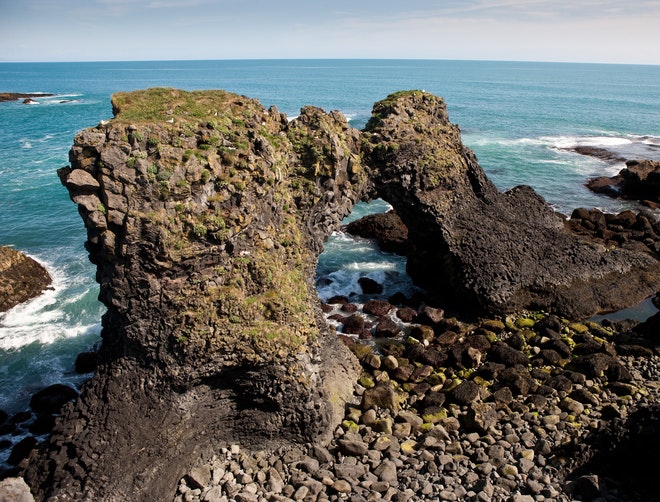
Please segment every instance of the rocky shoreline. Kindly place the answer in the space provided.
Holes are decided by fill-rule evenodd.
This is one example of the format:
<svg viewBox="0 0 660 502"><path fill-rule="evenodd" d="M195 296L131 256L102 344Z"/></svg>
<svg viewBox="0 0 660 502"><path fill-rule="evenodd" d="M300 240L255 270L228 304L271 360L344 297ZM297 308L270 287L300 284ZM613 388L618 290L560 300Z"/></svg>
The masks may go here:
<svg viewBox="0 0 660 502"><path fill-rule="evenodd" d="M18 93L4 92L0 94L0 102L11 101L16 101L22 99L29 104L32 98L47 97L51 97L55 94L45 93Z"/></svg>
<svg viewBox="0 0 660 502"><path fill-rule="evenodd" d="M78 133L70 153L71 165L57 171L88 229L86 247L97 270L101 301L107 306L96 370L75 401L65 403L48 439L17 466L38 500L167 500L177 491L184 500L325 500L439 500L446 497L481 500L558 500L571 473L600 454L597 446L582 448L612 424L634 418L637 403L650 411L655 400L655 343L650 326L609 328L571 321L634 304L660 291L660 267L654 245L658 235L653 224L621 243L614 228L606 245L591 235L577 232L528 186L499 193L460 138L460 129L449 121L444 100L423 91L401 91L376 103L364 131L352 129L343 115L308 106L291 122L273 106L267 110L256 100L222 91L184 91L164 88L113 95L114 119ZM316 262L324 242L357 202L380 197L390 203L408 231L404 251L412 280L429 292L424 299L389 298L356 305L339 298L322 306L314 286ZM606 486L607 474L597 481L614 497L625 488ZM625 425L614 427L615 435L625 436Z"/></svg>
<svg viewBox="0 0 660 502"><path fill-rule="evenodd" d="M305 500L398 501L568 501L573 500L646 501L659 499L653 471L641 449L657 445L660 422L660 362L658 351L660 314L646 324L625 323L619 326L603 326L594 322L578 323L536 311L466 324L429 307L421 307L399 337L365 340L367 331L355 336L339 335L361 361L363 371L354 398L328 447L308 444L275 452L245 451L237 444L224 446L209 462L196 466L181 480L175 501L244 502ZM360 306L343 303L327 307L329 318L339 311L372 318L376 304ZM410 318L412 307L374 301L392 319ZM643 335L652 324L651 335Z"/></svg>

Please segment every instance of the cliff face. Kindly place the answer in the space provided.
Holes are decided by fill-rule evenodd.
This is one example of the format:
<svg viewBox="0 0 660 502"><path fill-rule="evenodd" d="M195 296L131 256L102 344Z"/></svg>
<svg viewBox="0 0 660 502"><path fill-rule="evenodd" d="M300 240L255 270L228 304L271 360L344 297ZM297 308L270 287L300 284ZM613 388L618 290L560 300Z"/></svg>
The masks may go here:
<svg viewBox="0 0 660 502"><path fill-rule="evenodd" d="M390 202L408 227L409 271L420 284L454 297L463 308L473 313L537 306L573 313L613 306L604 292L626 276L625 300L631 302L660 288L660 274L655 257L619 250L607 253L569 234L545 202L528 187L499 194L460 139L460 130L449 122L443 100L420 91L398 93L375 105L372 119L362 133L348 127L343 115L307 106L291 123L274 108L266 110L255 100L220 91L186 93L169 88L114 95L114 120L79 133L70 154L71 167L59 172L88 229L87 245L108 311L103 320L102 364L75 404L67 408L46 449L34 457L25 476L39 499L53 495L58 499L165 499L174 492L174 484L200 455L209 454L230 440L264 448L288 441L322 441L338 420L355 381L357 364L329 331L322 316L313 283L317 256L324 241L358 200L379 196Z"/></svg>
<svg viewBox="0 0 660 502"><path fill-rule="evenodd" d="M444 106L438 98L421 92L395 94L375 105L372 118L365 128L367 162L373 171L372 178L377 193L392 204L409 229L408 271L415 281L445 297L456 309L471 313L514 311L523 308L545 309L575 318L584 318L600 311L615 310L637 303L655 292L660 284L660 268L657 256L623 248L608 248L566 232L562 215L557 215L545 201L529 187L521 186L500 194L485 175L472 152L461 144L459 128L449 123Z"/></svg>
<svg viewBox="0 0 660 502"><path fill-rule="evenodd" d="M103 319L101 366L52 440L49 455L55 463L36 464L31 483L62 498L166 499L175 489L175 483L198 455L217 450L219 442L232 440L262 447L291 440L322 440L343 414L343 402L351 394L358 364L327 330L313 284L317 256L326 237L361 196L366 177L359 170L359 132L349 129L343 116L307 107L291 125L276 109L265 110L257 101L223 92L188 93L167 89L114 95L115 120L78 134L70 155L71 167L59 171L87 227L90 259L97 265L101 299L109 309Z"/></svg>

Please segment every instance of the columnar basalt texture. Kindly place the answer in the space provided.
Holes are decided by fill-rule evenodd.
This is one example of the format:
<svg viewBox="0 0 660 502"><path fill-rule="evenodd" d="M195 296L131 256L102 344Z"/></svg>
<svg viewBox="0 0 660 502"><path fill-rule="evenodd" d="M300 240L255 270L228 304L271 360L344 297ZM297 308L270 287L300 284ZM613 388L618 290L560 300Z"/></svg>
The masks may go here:
<svg viewBox="0 0 660 502"><path fill-rule="evenodd" d="M231 441L264 449L288 442L324 441L341 416L358 372L356 361L327 329L313 285L317 258L323 243L357 201L380 196L392 204L408 228L409 271L417 283L454 298L462 309L473 314L534 306L577 315L628 304L660 289L660 274L656 257L621 249L607 250L571 234L543 199L525 186L500 194L481 170L473 153L461 144L459 128L449 122L443 99L420 91L399 92L376 104L364 132L351 129L342 114L305 106L294 121L252 99L220 91L186 92L167 88L113 95L114 120L79 133L70 154L71 166L58 172L86 224L90 259L96 264L101 299L108 308L103 320L101 364L76 403L67 407L48 443L33 456L25 474L38 499L73 500L164 500L173 495L176 481L199 459Z"/></svg>

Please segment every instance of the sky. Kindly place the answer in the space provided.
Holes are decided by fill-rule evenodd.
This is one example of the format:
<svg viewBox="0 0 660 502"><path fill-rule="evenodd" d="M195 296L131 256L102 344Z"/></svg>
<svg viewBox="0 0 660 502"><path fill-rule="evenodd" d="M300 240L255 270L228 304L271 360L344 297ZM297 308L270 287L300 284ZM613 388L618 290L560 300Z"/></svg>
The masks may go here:
<svg viewBox="0 0 660 502"><path fill-rule="evenodd" d="M660 64L660 0L336 0L323 2L314 0L0 0L0 61L90 61L325 58L376 58L445 59Z"/></svg>

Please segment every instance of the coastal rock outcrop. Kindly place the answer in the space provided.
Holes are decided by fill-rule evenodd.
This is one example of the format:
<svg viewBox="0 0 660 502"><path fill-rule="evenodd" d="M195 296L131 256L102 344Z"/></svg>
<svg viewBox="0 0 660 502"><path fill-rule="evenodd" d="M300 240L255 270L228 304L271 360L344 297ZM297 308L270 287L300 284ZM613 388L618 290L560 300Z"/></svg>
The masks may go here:
<svg viewBox="0 0 660 502"><path fill-rule="evenodd" d="M536 307L576 316L620 306L608 298L611 287L621 288L623 301L632 303L660 289L658 260L646 253L625 249L606 249L568 231L559 216L528 186L499 193L480 168L473 153L461 144L459 127L450 124L443 99L421 91L399 92L376 104L364 132L350 128L342 114L305 106L292 122L273 107L267 110L256 100L221 91L186 92L172 89L152 89L113 95L114 120L79 133L70 154L71 166L58 171L89 232L86 247L97 270L101 301L107 306L96 373L84 386L76 403L66 405L48 443L32 456L24 474L37 499L123 499L162 500L173 495L176 482L200 458L231 442L261 449L302 442L324 443L341 419L358 373L358 363L327 326L314 286L316 261L325 240L358 201L381 197L390 203L407 227L408 269L415 281L452 301L453 307L472 314Z"/></svg>
<svg viewBox="0 0 660 502"><path fill-rule="evenodd" d="M564 228L563 219L531 187L521 186L499 193L478 164L474 153L462 145L458 126L450 124L444 103L438 97L419 91L396 94L376 104L370 120L365 127L365 149L376 193L391 204L408 228L408 271L417 284L444 295L457 310L470 313L511 311L523 308L545 309L576 318L583 318L599 311L619 309L653 294L660 279L660 264L655 257L622 248L607 249L573 235ZM614 299L609 292L617 287L623 296Z"/></svg>
<svg viewBox="0 0 660 502"><path fill-rule="evenodd" d="M399 217L392 211L384 213L369 215L346 225L346 230L349 234L359 236L368 239L372 239L376 241L381 251L394 253L405 256L407 253L407 244L408 230Z"/></svg>
<svg viewBox="0 0 660 502"><path fill-rule="evenodd" d="M4 92L0 94L0 102L11 101L16 101L20 99L29 100L36 97L49 97L54 96L54 94L46 93L18 93Z"/></svg>
<svg viewBox="0 0 660 502"><path fill-rule="evenodd" d="M324 240L362 195L366 178L359 165L359 132L350 129L343 115L308 107L291 124L274 107L267 111L258 101L220 91L190 93L168 89L114 95L115 120L79 133L70 154L71 166L60 170L60 177L78 208L88 232L87 249L97 271L101 299L106 306L96 375L85 385L75 405L62 410L63 418L39 456L32 461L25 475L38 500L51 497L61 500L165 500L175 492L177 480L200 455L210 455L221 443L234 440L246 446L273 447L292 441L324 441L343 415L343 404L353 391L358 363L327 327L314 286L316 259Z"/></svg>
<svg viewBox="0 0 660 502"><path fill-rule="evenodd" d="M596 177L587 181L586 186L594 192L604 194L616 198L628 200L637 200L654 209L660 208L660 162L649 160L627 160L625 168L620 171L618 175L610 177Z"/></svg>
<svg viewBox="0 0 660 502"><path fill-rule="evenodd" d="M47 270L35 260L12 248L0 246L0 313L4 312L17 305L37 296L50 286L52 279Z"/></svg>

